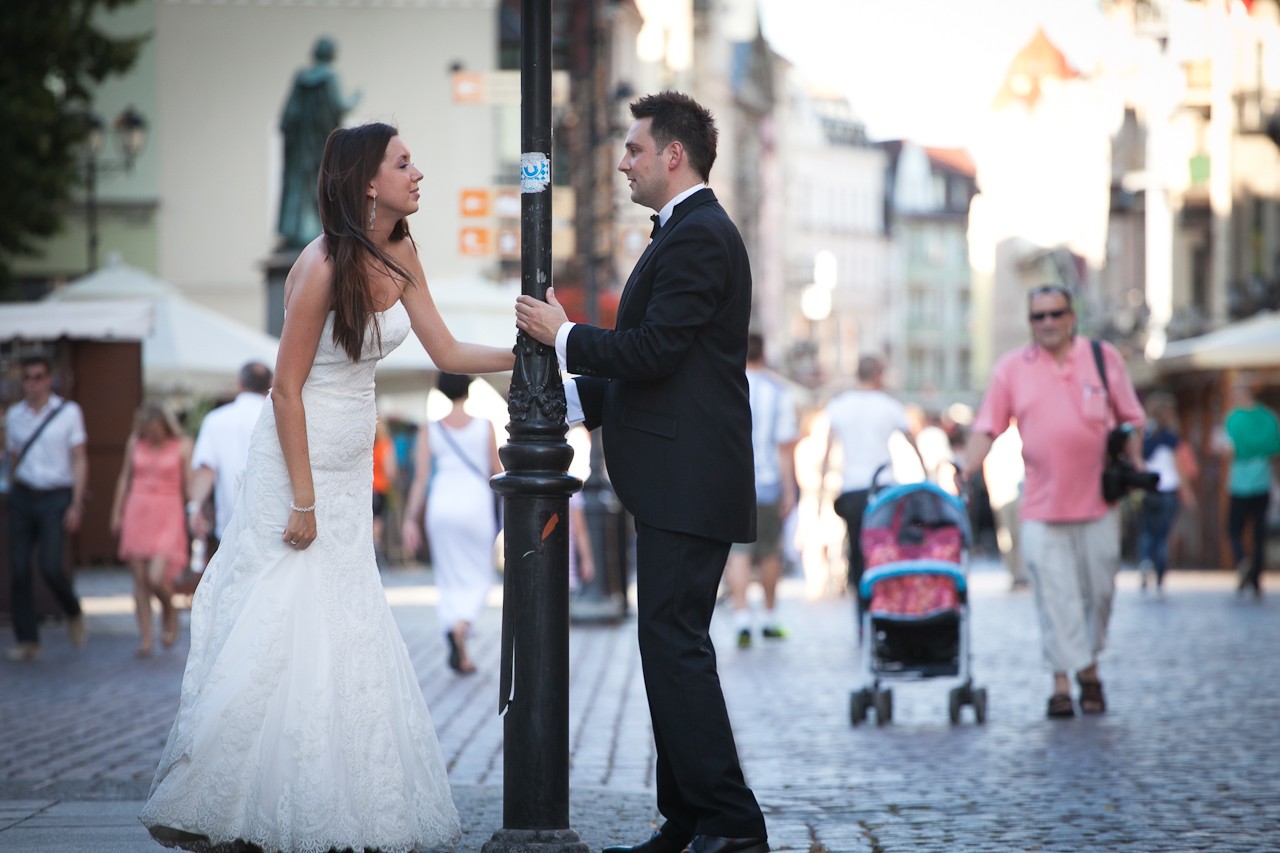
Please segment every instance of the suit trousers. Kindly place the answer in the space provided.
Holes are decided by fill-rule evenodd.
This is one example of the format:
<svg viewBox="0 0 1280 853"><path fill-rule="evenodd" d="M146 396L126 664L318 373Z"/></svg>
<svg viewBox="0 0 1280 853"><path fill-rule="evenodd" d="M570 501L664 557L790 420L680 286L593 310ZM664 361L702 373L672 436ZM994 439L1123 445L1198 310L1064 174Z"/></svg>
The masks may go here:
<svg viewBox="0 0 1280 853"><path fill-rule="evenodd" d="M32 573L33 549L44 581L67 616L74 617L81 613L80 605L63 567L66 535L63 525L65 514L72 501L72 489L35 490L15 482L9 495L9 545L12 618L17 641L21 643L38 643L38 631L34 584Z"/></svg>
<svg viewBox="0 0 1280 853"><path fill-rule="evenodd" d="M685 843L694 835L766 838L764 818L753 793L745 783L716 668L716 657L709 629L730 543L657 528L636 521L636 531L639 646L657 753L656 772L657 806L667 821L661 832L674 843Z"/></svg>

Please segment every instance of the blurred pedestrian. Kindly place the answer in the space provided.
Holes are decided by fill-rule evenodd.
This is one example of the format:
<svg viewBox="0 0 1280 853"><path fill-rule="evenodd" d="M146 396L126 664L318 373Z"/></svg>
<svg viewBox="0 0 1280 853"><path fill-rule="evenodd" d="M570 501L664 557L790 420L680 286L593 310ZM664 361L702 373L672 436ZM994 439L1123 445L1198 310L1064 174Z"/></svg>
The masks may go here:
<svg viewBox="0 0 1280 853"><path fill-rule="evenodd" d="M1225 420L1225 434L1230 461L1228 488L1229 502L1229 539L1238 577L1238 592L1251 591L1255 599L1261 599L1261 581L1265 566L1267 531L1266 520L1270 497L1272 469L1280 458L1280 430L1275 413L1257 400L1253 377L1242 376L1232 386L1232 407ZM1251 528L1252 541L1251 556L1245 551L1244 536L1246 528Z"/></svg>
<svg viewBox="0 0 1280 853"><path fill-rule="evenodd" d="M758 569L758 579L764 595L764 610L760 622L760 634L765 639L783 639L786 635L776 615L777 586L781 575L783 524L796 505L796 482L794 468L794 450L798 439L795 404L789 389L767 369L764 339L760 334L748 334L746 371L751 412L756 504L756 541L752 543L735 543L731 547L724 574L731 601L738 646L746 649L752 642L753 620L747 597L753 567Z"/></svg>
<svg viewBox="0 0 1280 853"><path fill-rule="evenodd" d="M581 489L569 497L569 558L568 562L569 576L568 584L570 592L578 592L593 580L595 573L595 562L585 508L585 498Z"/></svg>
<svg viewBox="0 0 1280 853"><path fill-rule="evenodd" d="M815 408L804 412L800 417L799 436L793 457L799 496L796 511L792 514L795 524L793 545L797 548L806 583L806 593L810 598L843 593L846 587L848 566L845 544L846 524L834 511L832 504L839 493L838 473L823 471L823 455L827 448L829 425L823 408Z"/></svg>
<svg viewBox="0 0 1280 853"><path fill-rule="evenodd" d="M944 426L941 413L933 410L926 411L920 410L920 427L914 436L915 444L920 456L924 471L924 478L952 494L955 489L952 441Z"/></svg>
<svg viewBox="0 0 1280 853"><path fill-rule="evenodd" d="M238 375L238 393L231 402L209 411L202 420L192 453L191 461L193 472L187 510L188 524L196 537L212 536L210 554L216 550L234 510L237 493L246 468L251 437L262 412L273 378L272 370L261 362L251 361L242 366ZM206 505L211 495L214 503L214 522L211 528L206 511Z"/></svg>
<svg viewBox="0 0 1280 853"><path fill-rule="evenodd" d="M1174 398L1166 392L1151 392L1146 401L1147 420L1143 430L1142 451L1147 470L1160 476L1155 490L1143 492L1138 517L1138 545L1140 588L1145 591L1153 578L1157 595L1163 593L1169 554L1169 542L1184 490L1183 473L1180 469L1178 452L1181 442L1176 429L1176 406Z"/></svg>
<svg viewBox="0 0 1280 853"><path fill-rule="evenodd" d="M595 559L585 507L585 490L578 490L569 497L569 591L574 592L580 591L595 578ZM586 483L592 474L590 457L591 451L591 433L581 424L575 424L568 429L565 440L574 450L573 460L570 464L568 473Z"/></svg>
<svg viewBox="0 0 1280 853"><path fill-rule="evenodd" d="M395 486L398 476L396 453L393 439L385 421L380 418L376 425L373 452L372 503L373 520L372 531L376 559L380 568L386 565L387 544L385 532L387 519L391 514L391 506L396 499Z"/></svg>
<svg viewBox="0 0 1280 853"><path fill-rule="evenodd" d="M255 428L235 512L193 598L191 643L176 716L140 819L159 842L192 849L294 851L435 849L456 844L461 830L445 766L426 702L376 568L371 531L372 448L377 417L375 372L380 361L414 333L434 364L457 370L506 371L515 365L511 349L461 342L450 333L431 296L407 218L419 209L421 173L395 127L376 122L332 131L326 142L317 195L325 234L306 245L285 280L284 322L270 399Z"/></svg>
<svg viewBox="0 0 1280 853"><path fill-rule="evenodd" d="M10 407L6 414L6 445L12 462L8 510L12 616L17 645L5 652L9 661L36 661L41 654L32 570L33 559L38 565L41 576L68 620L68 632L72 645L80 647L86 642L87 630L80 602L64 569L66 537L77 533L82 523L88 484L87 436L80 406L53 393L53 370L50 358L36 355L21 359L22 400Z"/></svg>
<svg viewBox="0 0 1280 853"><path fill-rule="evenodd" d="M1096 656L1104 648L1120 557L1119 513L1104 501L1101 486L1109 430L1120 422L1134 427L1126 453L1137 470L1143 469L1139 438L1144 416L1120 352L1110 345L1075 335L1076 320L1070 292L1057 284L1032 289L1028 296L1028 317L1033 343L1000 356L970 435L963 472L978 472L994 442L1016 419L1026 472L1022 506L1022 539L1026 567L1035 596L1045 656L1054 680L1046 714L1054 718L1075 716L1069 677L1074 672L1080 687L1079 705L1083 713L1098 714L1107 709Z"/></svg>
<svg viewBox="0 0 1280 853"><path fill-rule="evenodd" d="M997 548L1010 575L1011 589L1022 590L1028 586L1021 540L1021 511L1025 474L1025 467L1022 457L1022 441L1015 421L995 439L982 467L983 481L994 522Z"/></svg>
<svg viewBox="0 0 1280 853"><path fill-rule="evenodd" d="M656 748L657 804L666 822L649 840L633 847L605 847L605 853L766 853L765 818L744 779L718 677L709 627L731 542L754 539L750 412L744 366L751 301L750 264L741 236L708 185L719 133L710 112L683 93L667 91L638 98L629 107L633 119L618 168L627 178L633 202L655 211L650 243L627 281L613 330L570 321L550 287L543 302L526 295L517 298L517 327L543 344L555 347L560 367L579 376L565 386L570 420L600 427L611 481L636 525L638 638Z"/></svg>
<svg viewBox="0 0 1280 853"><path fill-rule="evenodd" d="M826 405L829 430L821 468L824 477L831 464L832 451L838 446L841 453L841 490L834 502L834 511L844 520L847 530L848 568L847 587L855 599L860 626L863 607L857 590L865 567L860 541L863 517L873 490L893 480L890 442L895 434L905 437L915 448L907 408L886 391L884 381L885 363L878 355L863 355L858 362L856 387L835 396Z"/></svg>
<svg viewBox="0 0 1280 853"><path fill-rule="evenodd" d="M415 476L415 447L419 424L394 416L388 419L388 428L391 435L394 450L396 474L392 491L394 497L387 523L388 539L392 540L388 547L388 557L395 565L416 561L417 555L406 548L400 536L409 492Z"/></svg>
<svg viewBox="0 0 1280 853"><path fill-rule="evenodd" d="M119 558L129 566L133 577L134 602L140 640L134 653L140 657L150 656L153 650L153 596L161 607L161 643L166 649L175 645L178 635L178 613L173 602L174 584L189 561L189 543L183 509L191 478L192 442L183 434L172 411L161 403L151 402L140 407L127 443L111 509L111 531L119 539Z"/></svg>
<svg viewBox="0 0 1280 853"><path fill-rule="evenodd" d="M494 428L488 420L467 414L465 407L473 377L441 372L436 387L452 403L449 413L433 423L423 422L416 442L415 483L411 488L402 527L402 538L409 551L417 550L422 541L424 517L431 565L439 595L438 607L448 649L448 665L460 675L476 672L467 647L471 631L480 616L495 579L494 547L498 529L495 507L496 497L489 484L490 478L501 471Z"/></svg>

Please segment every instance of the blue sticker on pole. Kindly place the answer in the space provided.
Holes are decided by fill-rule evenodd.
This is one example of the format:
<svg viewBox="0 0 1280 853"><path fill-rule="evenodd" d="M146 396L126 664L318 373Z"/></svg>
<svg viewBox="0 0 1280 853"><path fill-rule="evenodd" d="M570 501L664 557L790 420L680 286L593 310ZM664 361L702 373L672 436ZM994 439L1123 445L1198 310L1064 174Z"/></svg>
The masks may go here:
<svg viewBox="0 0 1280 853"><path fill-rule="evenodd" d="M533 193L545 191L550 183L550 161L547 154L537 152L533 153L521 153L521 193Z"/></svg>

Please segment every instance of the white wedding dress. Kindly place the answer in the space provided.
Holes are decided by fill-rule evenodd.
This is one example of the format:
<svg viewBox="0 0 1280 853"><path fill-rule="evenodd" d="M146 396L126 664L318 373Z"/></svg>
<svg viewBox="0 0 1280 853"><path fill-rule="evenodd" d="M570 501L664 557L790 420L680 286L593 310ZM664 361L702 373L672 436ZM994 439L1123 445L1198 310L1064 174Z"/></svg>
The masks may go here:
<svg viewBox="0 0 1280 853"><path fill-rule="evenodd" d="M388 605L375 562L371 529L372 451L375 428L374 372L379 358L399 345L410 331L407 313L399 303L375 317L358 363L333 344L330 313L303 393L315 492L318 539L306 550L295 550L282 541L292 494L270 403L264 407L254 433L235 512L197 590L191 616L191 642L178 713L140 819L162 843L205 851L240 839L270 851L324 852L366 848L391 853L447 847L458 840L460 827L438 742L415 672Z"/></svg>

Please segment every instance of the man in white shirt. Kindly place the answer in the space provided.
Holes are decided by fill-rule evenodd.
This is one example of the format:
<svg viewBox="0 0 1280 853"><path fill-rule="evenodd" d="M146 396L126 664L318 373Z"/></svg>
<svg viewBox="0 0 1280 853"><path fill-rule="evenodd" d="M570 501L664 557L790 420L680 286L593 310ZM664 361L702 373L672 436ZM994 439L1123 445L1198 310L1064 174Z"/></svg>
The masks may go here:
<svg viewBox="0 0 1280 853"><path fill-rule="evenodd" d="M747 599L753 563L759 567L759 579L764 595L764 611L761 627L762 638L773 640L787 636L776 618L776 590L781 572L781 554L783 523L795 506L794 448L798 439L795 406L789 389L766 369L763 336L752 332L748 335L746 371L751 412L756 497L757 537L755 543L735 543L731 547L725 571L725 582L731 598L739 648L749 648L752 637L752 616Z"/></svg>
<svg viewBox="0 0 1280 853"><path fill-rule="evenodd" d="M204 507L211 494L214 500L215 516L212 532L215 540L220 541L234 509L236 494L247 463L250 440L273 380L272 370L260 362L249 362L242 367L239 376L239 393L233 401L209 412L202 422L192 454L192 490L187 507L189 523L194 534L199 537L207 536L211 531Z"/></svg>
<svg viewBox="0 0 1280 853"><path fill-rule="evenodd" d="M88 478L85 426L80 406L53 393L52 360L42 356L24 358L20 367L24 399L10 408L6 416L7 451L14 461L9 499L9 547L12 615L17 645L5 653L9 661L36 661L41 655L32 571L33 556L38 563L41 576L68 618L69 637L74 646L82 646L86 639L86 627L79 601L64 568L66 536L77 532L82 522Z"/></svg>
<svg viewBox="0 0 1280 853"><path fill-rule="evenodd" d="M860 546L862 517L879 471L879 485L891 482L890 440L895 432L901 433L915 447L905 406L883 389L885 364L877 355L866 355L859 360L856 387L833 398L826 407L830 428L821 470L825 476L832 447L838 442L843 456L841 493L834 503L834 510L848 525L848 588L859 603L858 587L865 566ZM862 610L860 602L858 612L860 617Z"/></svg>

